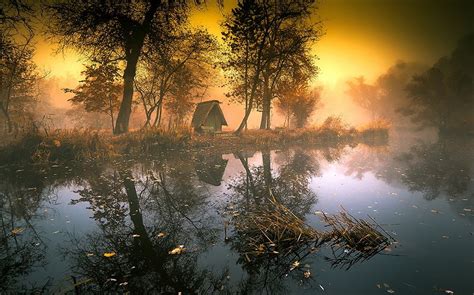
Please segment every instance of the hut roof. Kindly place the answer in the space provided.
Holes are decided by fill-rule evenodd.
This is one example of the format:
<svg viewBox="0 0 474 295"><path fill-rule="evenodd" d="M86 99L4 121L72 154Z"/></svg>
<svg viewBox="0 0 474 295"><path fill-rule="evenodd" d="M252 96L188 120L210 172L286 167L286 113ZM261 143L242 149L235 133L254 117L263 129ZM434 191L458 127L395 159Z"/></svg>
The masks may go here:
<svg viewBox="0 0 474 295"><path fill-rule="evenodd" d="M218 110L221 118L222 125L228 125L226 121L223 113L222 110L219 105L221 103L217 100L209 100L211 101L207 101L199 103L198 103L192 119L192 125L194 128L198 128L202 125L203 125L209 114L214 107L217 107Z"/></svg>
<svg viewBox="0 0 474 295"><path fill-rule="evenodd" d="M217 186L221 185L222 178L225 172L228 161L227 159L222 159L222 155L216 155L212 156L198 156L198 160L195 165L196 173L199 179L204 182L212 185Z"/></svg>

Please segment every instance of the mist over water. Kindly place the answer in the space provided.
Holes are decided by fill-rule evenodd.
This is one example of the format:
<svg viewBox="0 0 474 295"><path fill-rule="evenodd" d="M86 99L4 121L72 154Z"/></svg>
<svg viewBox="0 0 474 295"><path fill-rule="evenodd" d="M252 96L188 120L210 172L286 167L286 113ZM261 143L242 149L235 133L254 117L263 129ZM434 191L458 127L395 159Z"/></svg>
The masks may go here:
<svg viewBox="0 0 474 295"><path fill-rule="evenodd" d="M469 150L474 141L469 137L438 138L435 134L392 134L387 144L343 146L332 144L318 148L302 147L278 150L247 150L224 154L212 151L168 154L163 156L76 165L63 164L40 170L31 167L2 169L1 185L3 231L17 231L13 237L6 236L9 247L1 249L2 265L10 265L9 275L2 282L2 288L45 288L51 292L72 292L74 284L80 285L81 290L97 291L156 290L175 293L190 290L233 292L261 292L275 294L301 294L324 290L335 295L349 292L373 294L394 290L399 293L431 294L448 290L461 294L473 291L469 276L473 269L472 236L474 192L474 154ZM224 226L227 211L243 213L262 202L261 195L269 187L285 206L311 226L321 227L320 212L335 213L343 208L358 218L373 217L397 241L381 253L348 269L330 263L331 251L326 247L300 259L301 269L290 270L291 261L269 261L259 265L247 262L238 240L242 238L230 227ZM168 251L179 245L186 247L185 255L169 255ZM311 271L311 279L305 279L302 271ZM95 284L84 280L93 276Z"/></svg>

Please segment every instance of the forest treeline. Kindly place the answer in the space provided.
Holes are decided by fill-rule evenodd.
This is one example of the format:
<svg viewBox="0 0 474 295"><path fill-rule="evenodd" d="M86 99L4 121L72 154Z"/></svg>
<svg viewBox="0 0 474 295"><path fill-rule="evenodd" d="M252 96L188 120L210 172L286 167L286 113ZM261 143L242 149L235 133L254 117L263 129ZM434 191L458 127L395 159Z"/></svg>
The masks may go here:
<svg viewBox="0 0 474 295"><path fill-rule="evenodd" d="M46 96L48 75L40 70L33 60L35 52L35 37L45 38L58 45L59 49L73 49L86 59L82 76L76 87L63 89L70 97L71 109L63 115L75 123L76 127L103 129L108 128L115 134L125 133L134 128L178 129L187 127L196 102L206 98L210 88L223 86L230 101L242 106L244 115L235 133L239 133L246 128L250 113L261 112L260 129L270 129L273 107L284 116L284 127L301 128L307 126L315 110L321 106L321 88L312 86L319 71L313 48L323 34L322 22L314 21L317 12L315 0L292 1L240 0L221 24L221 39L219 40L204 29L191 26L189 20L192 9L206 9L201 1L119 1L83 0L73 1L59 0L40 2L17 0L2 1L0 8L0 123L4 132L14 134L48 127L55 120L54 109ZM472 128L474 60L471 53L474 48L474 34L461 39L457 48L448 56L442 58L430 68L408 63L399 63L370 85L361 76L347 82L347 92L354 101L368 110L374 119L384 118L393 121L410 120L420 127L434 127L443 132L455 129Z"/></svg>

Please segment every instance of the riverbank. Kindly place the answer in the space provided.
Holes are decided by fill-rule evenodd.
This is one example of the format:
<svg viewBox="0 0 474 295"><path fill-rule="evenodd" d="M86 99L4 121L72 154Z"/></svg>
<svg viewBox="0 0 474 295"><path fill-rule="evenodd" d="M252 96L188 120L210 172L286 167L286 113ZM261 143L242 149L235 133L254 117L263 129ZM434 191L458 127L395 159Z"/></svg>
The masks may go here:
<svg viewBox="0 0 474 295"><path fill-rule="evenodd" d="M58 130L47 133L40 132L30 133L0 148L0 164L19 163L39 163L77 161L102 160L116 158L124 156L137 156L183 150L218 150L224 152L233 152L250 148L261 149L275 149L303 145L309 145L313 146L326 145L336 146L362 143L370 145L385 145L388 140L388 126L381 124L371 124L357 129L345 126L337 121L327 121L320 126L313 128L293 130L282 129L276 130L248 130L238 136L232 133L225 133L205 135L198 135L186 131L174 132L164 132L157 130L141 130L118 136L114 136L105 132L85 130Z"/></svg>

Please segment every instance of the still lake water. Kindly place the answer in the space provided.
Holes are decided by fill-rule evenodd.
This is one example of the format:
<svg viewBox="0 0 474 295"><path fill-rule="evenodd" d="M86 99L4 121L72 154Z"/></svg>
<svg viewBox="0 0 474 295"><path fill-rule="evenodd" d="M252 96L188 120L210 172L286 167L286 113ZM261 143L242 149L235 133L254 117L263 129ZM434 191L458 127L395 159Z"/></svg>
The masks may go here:
<svg viewBox="0 0 474 295"><path fill-rule="evenodd" d="M168 155L114 162L42 167L1 167L0 184L1 243L0 248L0 293L38 292L51 293L112 293L161 294L211 294L316 294L474 294L474 212L474 143L472 139L460 138L440 139L423 142L392 137L387 145L372 146L361 144L351 146L303 147L280 150L225 153L206 152L172 153ZM331 251L324 247L304 257L285 257L252 263L247 260L239 236L228 223L230 214L238 214L255 206L259 197L269 188L285 206L311 226L321 227L320 212L337 213L343 208L355 217L363 219L373 218L397 241L376 256L348 267L330 264ZM181 254L173 255L168 252L181 245L186 249ZM300 261L300 266L292 270L292 262Z"/></svg>

